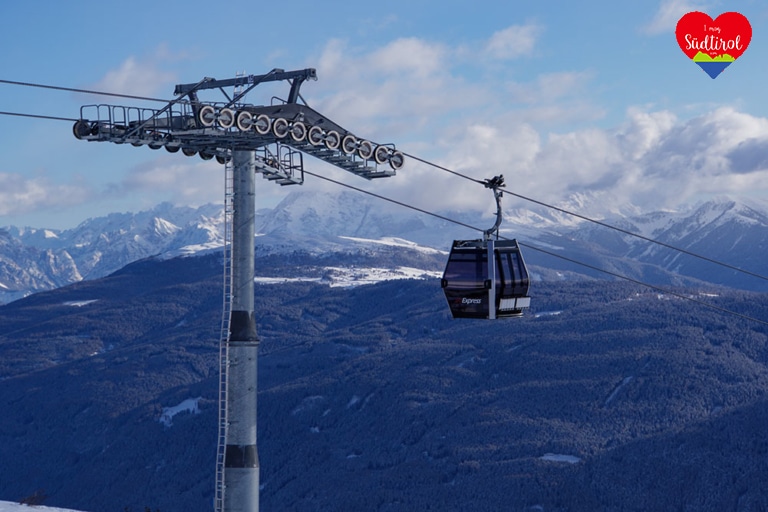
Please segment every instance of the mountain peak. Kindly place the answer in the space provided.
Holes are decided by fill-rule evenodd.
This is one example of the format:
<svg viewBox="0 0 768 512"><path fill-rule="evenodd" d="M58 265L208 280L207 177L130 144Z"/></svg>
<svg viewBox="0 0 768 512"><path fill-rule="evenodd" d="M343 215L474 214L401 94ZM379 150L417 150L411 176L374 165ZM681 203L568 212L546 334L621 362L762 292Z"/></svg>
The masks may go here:
<svg viewBox="0 0 768 512"><path fill-rule="evenodd" d="M181 228L170 222L160 217L154 217L152 220L153 228L152 230L156 235L165 236L173 235L181 230Z"/></svg>

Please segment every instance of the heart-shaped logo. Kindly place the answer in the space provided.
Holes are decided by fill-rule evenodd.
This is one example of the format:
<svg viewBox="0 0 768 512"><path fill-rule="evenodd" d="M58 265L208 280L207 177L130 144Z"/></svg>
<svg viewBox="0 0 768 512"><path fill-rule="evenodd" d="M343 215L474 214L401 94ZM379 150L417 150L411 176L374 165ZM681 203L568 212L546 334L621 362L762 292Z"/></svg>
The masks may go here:
<svg viewBox="0 0 768 512"><path fill-rule="evenodd" d="M727 67L742 55L750 43L752 35L752 28L747 18L738 12L727 12L720 15L715 20L705 13L697 11L686 13L678 22L676 28L676 38L683 52L706 72L713 80Z"/></svg>

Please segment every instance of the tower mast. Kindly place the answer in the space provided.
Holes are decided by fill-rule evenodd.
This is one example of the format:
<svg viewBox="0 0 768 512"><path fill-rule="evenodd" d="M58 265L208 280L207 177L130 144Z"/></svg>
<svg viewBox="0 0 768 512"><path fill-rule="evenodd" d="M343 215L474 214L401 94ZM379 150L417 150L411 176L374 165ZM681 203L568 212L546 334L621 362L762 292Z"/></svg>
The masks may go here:
<svg viewBox="0 0 768 512"><path fill-rule="evenodd" d="M259 512L259 466L257 446L257 361L259 341L256 330L254 302L255 172L255 156L253 151L233 151L233 207L232 272L232 301L229 337L227 341L228 365L227 403L228 419L224 457L224 474L222 484L226 486L226 497L223 501L223 510L227 512Z"/></svg>

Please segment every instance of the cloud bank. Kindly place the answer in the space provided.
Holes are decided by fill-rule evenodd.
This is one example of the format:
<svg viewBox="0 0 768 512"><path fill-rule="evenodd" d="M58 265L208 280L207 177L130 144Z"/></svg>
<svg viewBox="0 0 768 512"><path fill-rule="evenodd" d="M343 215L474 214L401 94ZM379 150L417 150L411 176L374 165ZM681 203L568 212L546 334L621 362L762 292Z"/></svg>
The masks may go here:
<svg viewBox="0 0 768 512"><path fill-rule="evenodd" d="M15 215L27 213L42 209L57 209L82 203L91 198L91 192L88 187L78 184L62 184L53 182L45 177L37 177L29 178L17 173L0 173L0 215Z"/></svg>
<svg viewBox="0 0 768 512"><path fill-rule="evenodd" d="M563 125L577 119L587 126L600 119L603 109L589 94L595 73L579 70L542 73L525 79L470 80L465 69L483 59L468 60L467 46L455 47L415 38L395 41L369 52L355 51L342 41L331 41L323 50L318 71L324 84L312 87L311 105L362 136L397 142L399 149L479 180L503 173L511 190L544 201L562 205L575 197L591 197L605 213L636 206L641 210L673 208L710 194L752 195L768 188L768 158L763 156L768 148L768 120L725 106L686 120L667 110L637 106L628 108L620 125L562 130ZM485 189L411 159L395 178L375 182L369 189L431 209L490 208L490 195ZM478 50L498 47L500 38L522 33L541 34L544 29L531 25L526 31L515 25L475 44ZM662 18L696 6L682 2L664 2L658 13Z"/></svg>

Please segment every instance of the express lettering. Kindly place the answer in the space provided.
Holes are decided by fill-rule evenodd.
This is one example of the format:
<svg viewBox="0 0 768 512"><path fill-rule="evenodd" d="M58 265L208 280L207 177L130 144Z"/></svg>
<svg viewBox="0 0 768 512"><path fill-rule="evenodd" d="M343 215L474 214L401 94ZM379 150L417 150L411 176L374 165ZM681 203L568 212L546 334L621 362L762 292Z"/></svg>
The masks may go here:
<svg viewBox="0 0 768 512"><path fill-rule="evenodd" d="M482 303L482 299L480 299L462 298L462 304L480 304Z"/></svg>

